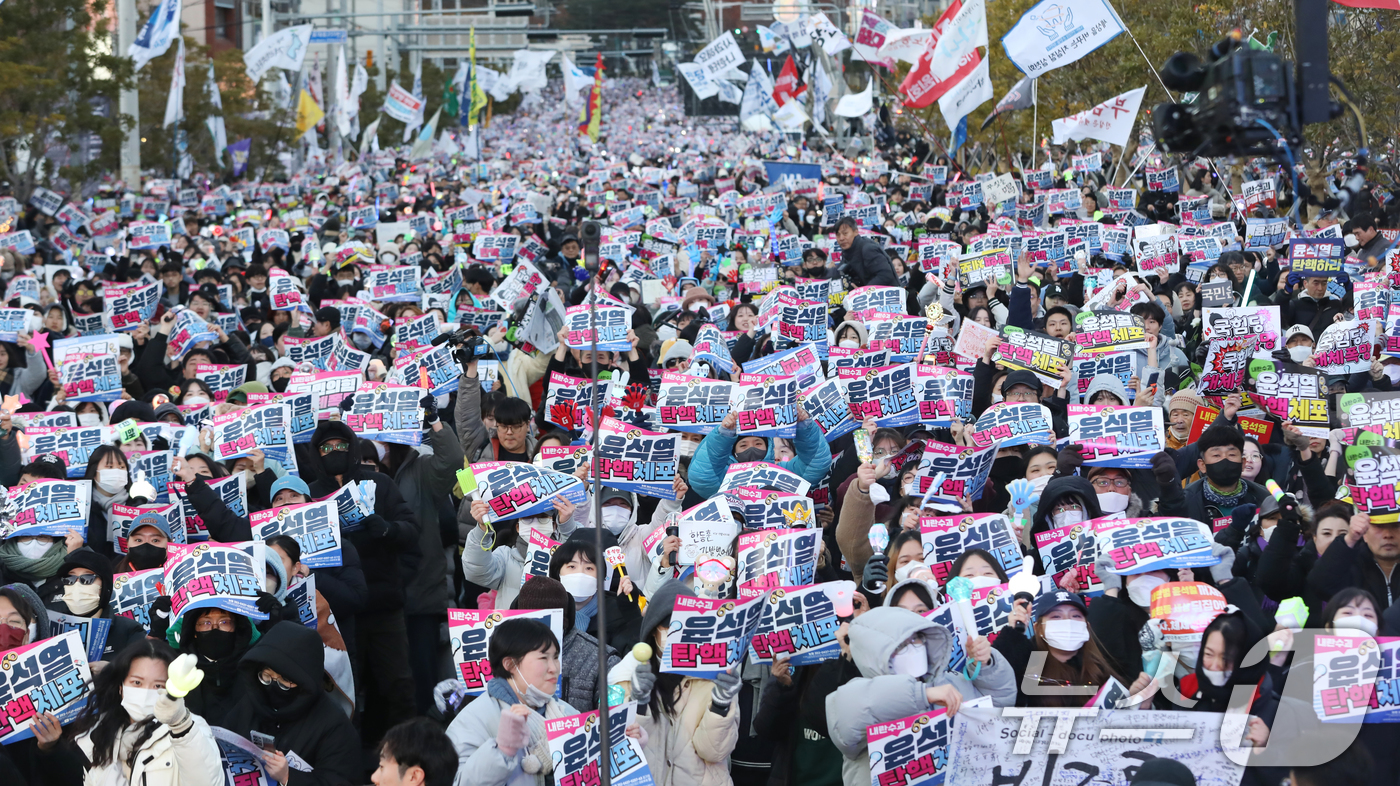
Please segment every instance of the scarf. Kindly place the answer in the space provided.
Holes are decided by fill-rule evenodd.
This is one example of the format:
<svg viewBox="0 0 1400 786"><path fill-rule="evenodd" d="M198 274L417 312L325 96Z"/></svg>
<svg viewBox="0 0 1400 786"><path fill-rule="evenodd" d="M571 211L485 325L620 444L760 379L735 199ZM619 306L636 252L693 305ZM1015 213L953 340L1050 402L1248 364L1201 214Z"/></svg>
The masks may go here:
<svg viewBox="0 0 1400 786"><path fill-rule="evenodd" d="M581 631L587 631L591 621L597 612L598 596L595 594L588 603L576 609L575 622L575 627Z"/></svg>
<svg viewBox="0 0 1400 786"><path fill-rule="evenodd" d="M1232 494L1222 494L1216 491L1208 480L1201 485L1206 501L1221 508L1232 508L1240 504L1244 498L1249 487L1241 480L1237 491Z"/></svg>
<svg viewBox="0 0 1400 786"><path fill-rule="evenodd" d="M0 543L0 563L19 580L37 584L54 576L67 557L66 547L63 541L56 541L44 555L37 559L29 559L20 554L17 541L11 539Z"/></svg>
<svg viewBox="0 0 1400 786"><path fill-rule="evenodd" d="M551 772L553 763L549 748L545 725L545 720L564 716L560 702L552 699L542 708L532 710L526 719L529 739L521 766L524 772L534 775ZM487 685L487 695L501 702L507 707L523 703L506 677L493 677Z"/></svg>
<svg viewBox="0 0 1400 786"><path fill-rule="evenodd" d="M128 499L128 493L126 489L120 490L117 494L109 495L94 480L91 485L92 499L96 501L108 519L108 540L115 542L115 538L118 533L115 529L111 513L113 505L124 505Z"/></svg>

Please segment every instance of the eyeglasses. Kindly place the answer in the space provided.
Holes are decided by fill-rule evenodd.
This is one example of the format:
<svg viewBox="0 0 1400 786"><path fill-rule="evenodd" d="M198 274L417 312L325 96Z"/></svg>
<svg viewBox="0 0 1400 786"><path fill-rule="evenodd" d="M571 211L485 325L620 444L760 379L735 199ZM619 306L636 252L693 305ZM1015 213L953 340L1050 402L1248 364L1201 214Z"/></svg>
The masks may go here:
<svg viewBox="0 0 1400 786"><path fill-rule="evenodd" d="M77 584L88 586L98 582L99 576L92 574L84 574L82 575L72 575L63 577L62 583L66 586Z"/></svg>
<svg viewBox="0 0 1400 786"><path fill-rule="evenodd" d="M514 432L526 429L527 427L527 423L512 424L505 424L497 422L497 430L500 431Z"/></svg>
<svg viewBox="0 0 1400 786"><path fill-rule="evenodd" d="M233 631L235 627L235 622L231 617L227 617L216 620L209 617L204 617L197 621L195 628L197 632L202 632L216 629L227 631Z"/></svg>
<svg viewBox="0 0 1400 786"><path fill-rule="evenodd" d="M664 368L673 368L681 366L689 358L671 358L664 363Z"/></svg>
<svg viewBox="0 0 1400 786"><path fill-rule="evenodd" d="M271 685L275 683L280 690L287 691L295 690L297 684L284 681L280 676L276 675L270 670L264 669L258 675L259 682L265 686Z"/></svg>
<svg viewBox="0 0 1400 786"><path fill-rule="evenodd" d="M1099 491L1105 491L1111 488L1122 490L1130 488L1131 484L1129 480L1121 477L1110 479L1111 478L1100 477L1091 481L1094 488Z"/></svg>
<svg viewBox="0 0 1400 786"><path fill-rule="evenodd" d="M349 450L349 444L345 442L328 442L330 441L321 444L318 448L320 455L327 455L333 452L345 452Z"/></svg>

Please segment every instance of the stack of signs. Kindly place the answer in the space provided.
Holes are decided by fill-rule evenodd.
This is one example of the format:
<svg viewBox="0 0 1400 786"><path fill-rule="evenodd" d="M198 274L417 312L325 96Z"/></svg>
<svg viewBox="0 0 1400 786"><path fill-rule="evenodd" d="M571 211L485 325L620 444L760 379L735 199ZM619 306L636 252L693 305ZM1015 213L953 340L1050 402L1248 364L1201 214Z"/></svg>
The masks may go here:
<svg viewBox="0 0 1400 786"><path fill-rule="evenodd" d="M187 610L203 608L221 608L231 613L261 621L269 617L257 607L258 596L264 587L266 567L264 542L254 541L249 543L232 544L205 542L193 545L169 544L163 579L164 588L170 593L172 618L178 618Z"/></svg>
<svg viewBox="0 0 1400 786"><path fill-rule="evenodd" d="M545 720L545 730L554 767L554 782L561 786L586 786L600 783L601 751L601 726L598 709L581 714ZM627 728L637 720L637 706L634 702L609 708L608 742L610 783L616 786L650 786L654 782L640 739L625 735Z"/></svg>
<svg viewBox="0 0 1400 786"><path fill-rule="evenodd" d="M924 554L923 561L929 566L940 586L944 585L951 576L951 565L967 550L976 548L986 550L998 561L1009 576L1018 574L1022 568L1022 558L1018 541L1006 517L1000 514L968 514L955 516L921 517L919 521Z"/></svg>
<svg viewBox="0 0 1400 786"><path fill-rule="evenodd" d="M1008 325L1001 328L1002 340L992 360L1012 370L1031 370L1044 384L1057 387L1060 383L1062 374L1075 353L1075 342L1067 340L1058 339L1037 331L1028 331Z"/></svg>
<svg viewBox="0 0 1400 786"><path fill-rule="evenodd" d="M356 389L351 409L345 415L345 422L360 438L415 446L421 443L423 411L419 403L425 390L413 386L365 381Z"/></svg>
<svg viewBox="0 0 1400 786"><path fill-rule="evenodd" d="M1315 640L1312 704L1317 718L1325 722L1379 722L1379 718L1374 720L1367 715L1373 703L1379 708L1376 680L1383 663L1382 655L1390 655L1386 662L1389 671L1393 672L1394 646L1383 648L1377 640L1359 631L1349 635L1318 635Z"/></svg>
<svg viewBox="0 0 1400 786"><path fill-rule="evenodd" d="M796 431L798 381L796 377L741 373L732 392L730 407L737 417L736 433L738 437L751 436L776 436L791 439Z"/></svg>
<svg viewBox="0 0 1400 786"><path fill-rule="evenodd" d="M1212 534L1207 524L1189 519L1167 518L1112 519L1101 518L1092 520L1100 554L1108 556L1111 572L1122 576L1172 568L1200 568L1217 564L1221 559L1211 554Z"/></svg>
<svg viewBox="0 0 1400 786"><path fill-rule="evenodd" d="M558 641L563 638L563 609L527 610L470 610L448 609L448 625L449 639L456 678L465 683L465 694L474 696L485 693L487 684L493 678L488 656L490 638L503 621L514 619L535 619L548 625Z"/></svg>
<svg viewBox="0 0 1400 786"><path fill-rule="evenodd" d="M730 402L734 395L736 384L725 381L689 376L672 371L663 371L656 406L660 425L667 429L683 432L705 434L718 427L730 411ZM553 379L562 376L554 372L550 388L554 387Z"/></svg>
<svg viewBox="0 0 1400 786"><path fill-rule="evenodd" d="M867 740L872 786L940 786L944 783L950 760L951 749L949 744L951 721L946 709L941 708L935 711L872 725L867 728Z"/></svg>
<svg viewBox="0 0 1400 786"><path fill-rule="evenodd" d="M122 554L126 554L128 540L135 532L143 527L154 527L169 538L169 542L182 544L186 543L186 529L182 514L182 507L178 501L165 505L148 505L137 507L121 505L113 505L111 509L111 519L115 551Z"/></svg>
<svg viewBox="0 0 1400 786"><path fill-rule="evenodd" d="M301 548L301 562L311 568L341 567L342 563L341 544L341 530L337 502L326 500L311 503L285 506L254 513L250 519L253 538L264 541L274 536L283 535L293 538Z"/></svg>
<svg viewBox="0 0 1400 786"><path fill-rule="evenodd" d="M742 599L766 589L803 586L813 583L817 558L821 543L821 531L812 529L770 529L745 531L738 536L736 574Z"/></svg>
<svg viewBox="0 0 1400 786"><path fill-rule="evenodd" d="M646 430L605 416L598 433L598 461L594 464L597 477L607 486L641 495L674 500L676 496L674 484L679 462L677 444L680 439L678 434Z"/></svg>
<svg viewBox="0 0 1400 786"><path fill-rule="evenodd" d="M1038 403L1018 402L1002 402L988 407L977 420L968 435L975 447L982 448L997 444L1003 447L1022 445L1050 445L1054 443L1054 434L1051 414L1048 407Z"/></svg>
<svg viewBox="0 0 1400 786"><path fill-rule="evenodd" d="M42 479L9 490L9 496L15 507L15 515L0 528L0 541L19 537L46 536L63 539L71 528L86 537L91 484L90 480L62 480Z"/></svg>
<svg viewBox="0 0 1400 786"><path fill-rule="evenodd" d="M793 666L808 665L833 659L840 654L840 644L835 637L840 624L832 598L837 588L838 581L810 586L778 588L769 593L763 603L759 622L750 644L749 658L752 663L769 663L784 656Z"/></svg>
<svg viewBox="0 0 1400 786"><path fill-rule="evenodd" d="M844 384L852 417L859 423L870 417L875 418L877 425L884 427L900 427L910 425L919 420L919 403L914 391L914 367L909 364L885 366L873 369L839 369L838 378Z"/></svg>
<svg viewBox="0 0 1400 786"><path fill-rule="evenodd" d="M677 674L711 680L719 671L730 670L740 665L748 651L762 614L765 603L762 595L743 602L727 599L715 599L681 595L676 598L664 647L661 654L661 672Z"/></svg>
<svg viewBox="0 0 1400 786"><path fill-rule="evenodd" d="M1134 314L1113 310L1097 310L1093 311L1081 311L1076 315L1074 340L1077 345L1079 355L1105 354L1130 350L1147 349L1146 333L1143 318Z"/></svg>
<svg viewBox="0 0 1400 786"><path fill-rule="evenodd" d="M1249 400L1281 420L1292 420L1299 430L1310 437L1325 438L1330 434L1329 406L1325 374L1315 369L1291 363L1265 359L1250 359L1248 367L1248 380Z"/></svg>
<svg viewBox="0 0 1400 786"><path fill-rule="evenodd" d="M0 726L0 744L7 745L34 737L33 722L38 715L45 713L55 715L60 725L69 724L76 720L92 691L92 679L85 644L76 630L14 648L5 653L4 669L0 669Z"/></svg>
<svg viewBox="0 0 1400 786"><path fill-rule="evenodd" d="M1136 407L1081 405L1068 406L1069 435L1068 441L1082 446L1085 465L1126 468L1150 468L1152 457L1165 448L1165 435L1161 407Z"/></svg>
<svg viewBox="0 0 1400 786"><path fill-rule="evenodd" d="M149 632L150 628L150 605L162 595L161 588L164 573L160 567L146 570L114 574L111 598L111 609L113 614L133 619Z"/></svg>
<svg viewBox="0 0 1400 786"><path fill-rule="evenodd" d="M1061 579L1069 570L1076 569L1082 593L1091 597L1103 594L1104 586L1097 574L1095 563L1098 554L1096 537L1091 524L1079 523L1035 533L1035 542L1045 573L1057 587Z"/></svg>
<svg viewBox="0 0 1400 786"><path fill-rule="evenodd" d="M552 510L554 497L561 496L576 505L582 505L587 497L583 482L575 477L519 462L484 462L470 465L470 470L476 483L474 498L486 501L490 511L484 519L490 523L532 516Z"/></svg>

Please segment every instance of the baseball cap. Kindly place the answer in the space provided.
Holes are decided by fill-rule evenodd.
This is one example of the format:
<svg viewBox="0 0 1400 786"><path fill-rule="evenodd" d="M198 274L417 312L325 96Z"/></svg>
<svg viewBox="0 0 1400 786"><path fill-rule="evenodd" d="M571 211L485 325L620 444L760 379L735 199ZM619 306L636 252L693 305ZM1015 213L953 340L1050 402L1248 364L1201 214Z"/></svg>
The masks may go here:
<svg viewBox="0 0 1400 786"><path fill-rule="evenodd" d="M1054 608L1060 605L1071 605L1077 608L1083 613L1087 614L1087 606L1081 597L1076 593L1060 590L1048 593L1042 593L1036 600L1034 604L1034 617L1038 620Z"/></svg>

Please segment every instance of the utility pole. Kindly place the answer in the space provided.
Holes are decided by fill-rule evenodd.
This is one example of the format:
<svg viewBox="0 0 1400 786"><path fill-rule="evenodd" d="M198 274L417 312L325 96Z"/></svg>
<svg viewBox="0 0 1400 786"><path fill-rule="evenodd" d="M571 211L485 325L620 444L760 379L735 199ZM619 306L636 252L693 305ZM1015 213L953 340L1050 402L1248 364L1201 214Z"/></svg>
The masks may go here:
<svg viewBox="0 0 1400 786"><path fill-rule="evenodd" d="M134 84L130 88L122 90L119 97L119 110L124 122L131 122L131 128L125 131L120 154L120 177L129 189L139 192L141 188L140 175L141 167L138 92ZM119 56L126 56L136 37L137 13L134 0L118 0L118 44Z"/></svg>
<svg viewBox="0 0 1400 786"><path fill-rule="evenodd" d="M262 24L262 40L265 40L273 35L273 21L271 0L261 0Z"/></svg>

